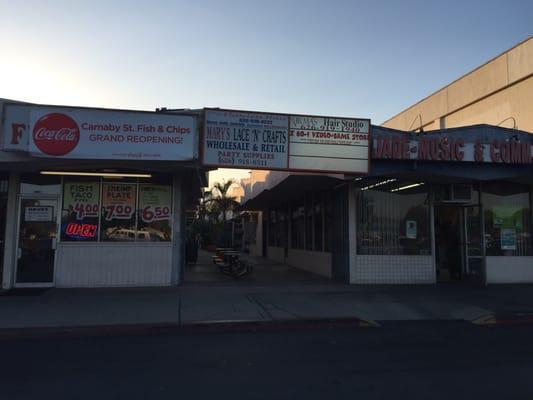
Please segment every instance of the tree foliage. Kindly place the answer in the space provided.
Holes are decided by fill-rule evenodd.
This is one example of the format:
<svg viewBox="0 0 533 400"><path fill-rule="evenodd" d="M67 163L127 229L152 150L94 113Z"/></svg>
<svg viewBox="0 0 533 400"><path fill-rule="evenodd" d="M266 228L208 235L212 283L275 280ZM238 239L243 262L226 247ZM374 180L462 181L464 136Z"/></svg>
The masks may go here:
<svg viewBox="0 0 533 400"><path fill-rule="evenodd" d="M228 195L229 190L236 182L231 179L227 181L217 182L213 185L210 197L210 201L213 212L217 214L219 219L222 218L222 221L226 221L228 212L233 210L240 204L236 201L236 197Z"/></svg>
<svg viewBox="0 0 533 400"><path fill-rule="evenodd" d="M234 196L229 196L229 190L236 182L232 180L216 182L211 189L204 190L198 206L197 217L198 217L191 227L191 234L194 238L198 234L201 236L203 245L215 244L224 247L228 247L231 239L228 233L227 218L228 212L235 209L239 204Z"/></svg>

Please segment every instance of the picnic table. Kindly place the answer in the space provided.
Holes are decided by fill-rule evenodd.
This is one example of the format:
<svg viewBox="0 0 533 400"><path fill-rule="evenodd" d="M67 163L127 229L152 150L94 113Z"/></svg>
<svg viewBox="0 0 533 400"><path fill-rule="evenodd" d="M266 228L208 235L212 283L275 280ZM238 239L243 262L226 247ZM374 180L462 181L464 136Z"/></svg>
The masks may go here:
<svg viewBox="0 0 533 400"><path fill-rule="evenodd" d="M232 248L217 248L215 252L215 256L212 257L214 264L218 266L221 272L232 276L236 278L240 277L252 272L253 269L251 263L241 259L240 257L240 253Z"/></svg>

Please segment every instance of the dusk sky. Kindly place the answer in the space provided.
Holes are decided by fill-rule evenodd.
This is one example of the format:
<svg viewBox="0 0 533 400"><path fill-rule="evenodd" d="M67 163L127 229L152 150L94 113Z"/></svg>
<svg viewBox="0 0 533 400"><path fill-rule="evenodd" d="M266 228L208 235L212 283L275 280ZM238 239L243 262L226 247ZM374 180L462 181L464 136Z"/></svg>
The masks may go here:
<svg viewBox="0 0 533 400"><path fill-rule="evenodd" d="M184 108L218 107L279 112L371 118L374 124L378 124L419 100L528 37L533 33L533 4L532 0L480 1L219 1L156 1L146 2L124 1L0 1L0 97L41 103L152 110L157 107ZM214 175L213 180L244 175L244 171Z"/></svg>

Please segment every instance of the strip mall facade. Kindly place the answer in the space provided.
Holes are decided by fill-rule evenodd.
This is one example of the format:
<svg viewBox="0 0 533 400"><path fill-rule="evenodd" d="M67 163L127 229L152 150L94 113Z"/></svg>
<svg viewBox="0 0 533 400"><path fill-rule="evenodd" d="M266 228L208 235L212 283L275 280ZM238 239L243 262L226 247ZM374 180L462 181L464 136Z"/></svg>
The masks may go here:
<svg viewBox="0 0 533 400"><path fill-rule="evenodd" d="M431 284L441 281L469 280L478 284L533 282L533 251L531 242L533 169L533 136L519 130L480 125L421 133L406 132L370 125L370 120L213 110L173 113L49 106L4 102L2 109L2 149L0 153L1 270L2 288L28 287L179 286L185 267L185 213L199 199L201 187L207 185L206 170L219 166L247 166L247 158L281 169L268 172L261 191L250 186L242 210L252 211L253 238L242 242L247 251L349 284ZM264 151L272 152L268 157L257 157Z"/></svg>
<svg viewBox="0 0 533 400"><path fill-rule="evenodd" d="M255 238L246 245L251 252L328 277L353 284L433 284L438 282L467 280L480 284L533 282L533 266L531 197L533 185L533 136L521 131L484 125L420 133L405 132L376 126L372 127L372 156L370 173L363 176L292 174L270 171L260 182L252 182L244 188L247 194L242 209L259 212L252 215Z"/></svg>
<svg viewBox="0 0 533 400"><path fill-rule="evenodd" d="M341 175L323 176L319 179L276 172L264 174L253 172L245 185L245 208L260 210L250 217L256 229L249 242L250 251L306 268L318 273L352 283L433 283L438 281L471 279L479 283L533 282L533 264L531 242L531 188L533 172L530 147L533 130L533 38L530 37L408 107L379 126L372 126L373 152L369 176L349 179ZM500 125L511 129L494 128Z"/></svg>

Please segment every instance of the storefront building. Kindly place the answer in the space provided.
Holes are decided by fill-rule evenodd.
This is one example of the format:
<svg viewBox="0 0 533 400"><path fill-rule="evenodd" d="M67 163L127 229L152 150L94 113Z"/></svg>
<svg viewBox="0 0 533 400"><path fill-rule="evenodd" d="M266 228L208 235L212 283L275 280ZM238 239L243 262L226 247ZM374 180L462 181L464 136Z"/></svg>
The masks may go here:
<svg viewBox="0 0 533 400"><path fill-rule="evenodd" d="M248 236L241 242L251 253L350 284L431 284L443 281L470 281L477 284L533 282L532 216L533 158L533 135L518 130L482 125L415 133L374 126L366 119L274 114L214 109L191 112L146 112L51 106L3 102L0 165L1 288L42 287L169 286L181 284L184 266L186 210L193 208L202 186L207 186L206 170L220 166L275 169L279 171L263 172L264 184L244 188L245 201L240 211L252 211L245 221L255 233L255 240Z"/></svg>
<svg viewBox="0 0 533 400"><path fill-rule="evenodd" d="M196 120L193 116L163 113L33 105L5 101L2 108L2 149L0 153L0 230L1 234L0 273L3 289L23 287L171 286L180 284L184 261L185 210L193 205L200 194L200 188L207 184L206 173L197 163L198 138Z"/></svg>
<svg viewBox="0 0 533 400"><path fill-rule="evenodd" d="M533 282L533 250L531 241L533 172L533 136L525 132L485 125L478 125L419 134L373 126L371 168L369 173L358 177L330 175L291 174L270 171L265 190L244 202L243 208L263 211L264 256L352 284L429 284L452 281L470 281L477 284Z"/></svg>

